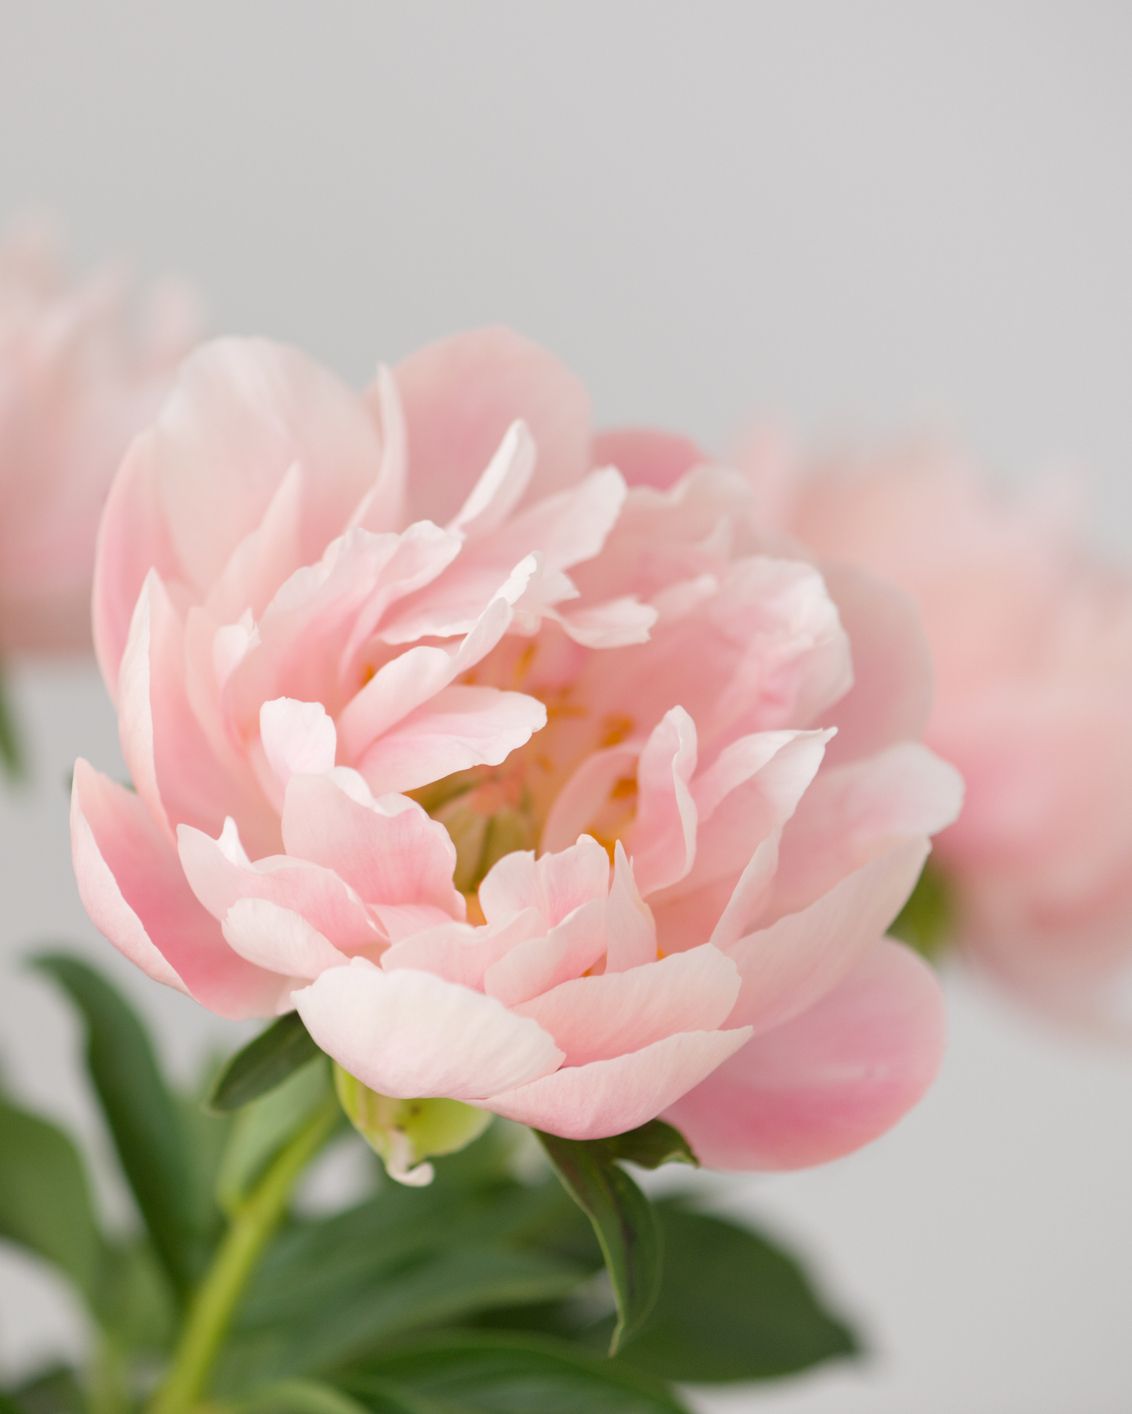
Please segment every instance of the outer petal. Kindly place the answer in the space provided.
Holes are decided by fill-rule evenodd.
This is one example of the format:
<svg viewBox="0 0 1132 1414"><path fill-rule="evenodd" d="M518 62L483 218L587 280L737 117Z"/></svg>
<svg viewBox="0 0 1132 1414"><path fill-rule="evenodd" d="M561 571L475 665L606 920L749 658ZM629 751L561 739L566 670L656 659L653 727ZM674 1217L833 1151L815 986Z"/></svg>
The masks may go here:
<svg viewBox="0 0 1132 1414"><path fill-rule="evenodd" d="M131 779L155 818L172 826L184 821L202 828L218 829L226 812L258 818L265 804L251 779L239 780L219 763L187 697L184 629L158 576L151 574L143 585L119 671L118 692L120 742Z"/></svg>
<svg viewBox="0 0 1132 1414"><path fill-rule="evenodd" d="M233 1018L273 1014L281 993L278 979L247 963L228 948L217 924L193 897L171 844L154 825L141 799L79 760L74 773L71 822L73 860L81 898L93 922L118 949L151 977L188 993L214 1012Z"/></svg>
<svg viewBox="0 0 1132 1414"><path fill-rule="evenodd" d="M737 964L743 979L742 995L731 1019L735 1023L753 1024L760 1032L783 1023L815 1003L851 971L865 951L886 931L913 889L929 850L926 838L914 838L887 851L850 874L808 906L724 947Z"/></svg>
<svg viewBox="0 0 1132 1414"><path fill-rule="evenodd" d="M351 1074L376 1091L397 1098L445 1097L476 1103L502 1087L517 1086L552 1071L562 1060L562 1052L536 1022L514 1015L496 1000L427 973L406 969L386 972L359 959L347 966L326 971L312 986L294 993L295 1006L316 1043Z"/></svg>
<svg viewBox="0 0 1132 1414"><path fill-rule="evenodd" d="M724 1169L792 1169L824 1162L855 1150L885 1132L922 1096L937 1072L944 1040L943 999L934 973L909 950L887 940L876 945L834 992L795 1020L753 1040L705 1082L669 1109L666 1117L684 1133L703 1164Z"/></svg>
<svg viewBox="0 0 1132 1414"><path fill-rule="evenodd" d="M515 1010L538 1021L566 1053L566 1064L575 1066L636 1051L660 1039L681 1032L713 1030L723 1025L730 1013L739 989L739 974L733 962L719 950L706 945L625 971L575 978L517 1006Z"/></svg>
<svg viewBox="0 0 1132 1414"><path fill-rule="evenodd" d="M304 469L306 490L302 521L302 562L313 560L348 521L352 511L377 474L381 449L375 423L362 400L334 375L294 349L267 341L229 339L206 344L188 359L155 427L148 451L153 458L166 520L182 566L193 583L206 587L217 577L238 543L259 522L285 474L296 464Z"/></svg>
<svg viewBox="0 0 1132 1414"><path fill-rule="evenodd" d="M418 350L394 370L406 420L415 514L444 523L463 503L512 422L523 419L538 450L532 494L543 495L570 485L587 470L589 455L589 399L582 384L551 354L506 328L490 328L454 336Z"/></svg>
<svg viewBox="0 0 1132 1414"><path fill-rule="evenodd" d="M111 488L103 513L98 535L92 596L94 642L101 671L112 698L115 694L120 660L124 651L137 598L147 574L153 569L164 578L179 578L182 571L159 497L152 447L152 434L145 434L134 443Z"/></svg>
<svg viewBox="0 0 1132 1414"><path fill-rule="evenodd" d="M862 761L822 772L802 799L784 834L778 870L775 876L769 917L797 911L835 885L842 877L895 844L911 838L925 838L946 827L957 815L962 798L962 781L955 770L919 744L905 743Z"/></svg>
<svg viewBox="0 0 1132 1414"><path fill-rule="evenodd" d="M581 1139L606 1137L637 1127L667 1109L678 1097L698 1085L741 1047L750 1035L747 1029L727 1031L691 1032L668 1037L630 1054L561 1070L517 1088L491 1096L485 1106L502 1115L565 1137Z"/></svg>

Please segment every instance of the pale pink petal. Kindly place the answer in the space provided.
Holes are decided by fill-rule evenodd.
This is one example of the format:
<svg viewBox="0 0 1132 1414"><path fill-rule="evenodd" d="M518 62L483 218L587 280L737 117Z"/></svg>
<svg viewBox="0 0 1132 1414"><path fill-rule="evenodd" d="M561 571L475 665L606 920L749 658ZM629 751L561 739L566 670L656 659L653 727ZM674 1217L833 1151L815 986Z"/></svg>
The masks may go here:
<svg viewBox="0 0 1132 1414"><path fill-rule="evenodd" d="M536 859L531 851L513 851L496 862L479 887L479 902L488 921L498 921L529 908L536 908L547 925L555 925L584 904L595 899L604 900L609 889L610 861L605 849L591 837L583 836L568 848L556 853L545 853Z"/></svg>
<svg viewBox="0 0 1132 1414"><path fill-rule="evenodd" d="M537 452L526 425L520 421L512 424L507 430L494 454L451 523L451 527L469 537L487 534L505 522L525 493L533 473Z"/></svg>
<svg viewBox="0 0 1132 1414"><path fill-rule="evenodd" d="M873 757L820 773L784 831L779 867L774 883L771 917L798 910L835 885L842 878L889 847L911 838L923 838L938 832L956 818L962 799L962 782L956 771L918 743L897 744Z"/></svg>
<svg viewBox="0 0 1132 1414"><path fill-rule="evenodd" d="M658 617L658 610L633 596L621 596L598 604L572 605L549 611L547 616L556 619L573 641L586 648L604 650L646 642Z"/></svg>
<svg viewBox="0 0 1132 1414"><path fill-rule="evenodd" d="M115 697L119 664L124 651L137 598L148 573L153 569L164 578L179 578L181 569L159 498L154 464L152 435L144 435L135 441L110 489L99 527L92 596L94 641L100 668L111 696Z"/></svg>
<svg viewBox="0 0 1132 1414"><path fill-rule="evenodd" d="M932 700L932 672L930 652L914 601L897 588L851 567L825 568L825 579L852 646L853 686L832 711L839 732L828 753L831 763L863 757L900 741L920 739L927 723Z"/></svg>
<svg viewBox="0 0 1132 1414"><path fill-rule="evenodd" d="M235 952L255 965L293 979L313 979L329 967L345 965L350 959L335 947L301 915L264 898L242 898L232 905L222 921L223 936Z"/></svg>
<svg viewBox="0 0 1132 1414"><path fill-rule="evenodd" d="M216 1013L232 1018L274 1014L280 1000L279 980L239 958L225 943L217 922L201 907L189 889L171 842L155 827L141 799L79 760L74 773L71 822L73 861L81 899L94 924L128 958L156 980L187 992Z"/></svg>
<svg viewBox="0 0 1132 1414"><path fill-rule="evenodd" d="M365 397L374 412L382 440L380 463L375 480L355 509L349 524L377 532L396 530L404 523L407 497L408 456L404 416L397 385L390 370L384 365L380 365L373 385Z"/></svg>
<svg viewBox="0 0 1132 1414"><path fill-rule="evenodd" d="M334 871L280 854L252 863L244 854L230 823L218 840L186 826L178 830L178 853L189 887L212 916L222 921L236 902L243 898L262 898L300 914L338 948L349 954L377 947L383 939L361 898Z"/></svg>
<svg viewBox="0 0 1132 1414"><path fill-rule="evenodd" d="M931 969L901 945L884 941L871 950L833 992L793 1021L753 1040L710 1078L669 1109L665 1116L684 1134L703 1164L722 1169L791 1169L821 1163L853 1151L888 1130L922 1096L937 1072L944 1040L944 1010L939 985Z"/></svg>
<svg viewBox="0 0 1132 1414"><path fill-rule="evenodd" d="M699 822L696 865L686 882L693 886L721 876L736 877L766 838L789 820L817 774L833 732L813 731L809 732L766 732L744 737L728 744L706 770L697 775L691 785Z"/></svg>
<svg viewBox="0 0 1132 1414"><path fill-rule="evenodd" d="M283 840L287 853L334 870L364 899L372 903L429 905L454 918L463 918L464 901L452 882L457 856L448 832L416 803L398 795L360 802L346 793L338 782L328 777L295 776L287 787L282 818Z"/></svg>
<svg viewBox="0 0 1132 1414"><path fill-rule="evenodd" d="M643 900L635 882L632 865L622 843L618 841L615 846L613 875L606 912L607 947L605 969L609 973L627 970L655 960L658 954L656 924L650 909Z"/></svg>
<svg viewBox="0 0 1132 1414"><path fill-rule="evenodd" d="M738 969L726 955L711 946L703 946L628 970L575 978L515 1006L517 1013L534 1018L565 1052L567 1065L575 1066L636 1051L660 1039L681 1032L713 1030L722 1026L731 1013L740 986Z"/></svg>
<svg viewBox="0 0 1132 1414"><path fill-rule="evenodd" d="M592 459L595 464L609 464L617 467L631 486L648 486L664 490L673 486L685 473L707 460L698 446L689 439L679 435L651 429L626 428L606 430L595 435L592 448Z"/></svg>
<svg viewBox="0 0 1132 1414"><path fill-rule="evenodd" d="M186 646L183 626L160 579L152 572L143 585L118 673L119 734L122 750L132 781L154 817L171 827L183 821L205 829L218 829L226 811L259 815L264 804L250 777L233 775L218 761L186 695Z"/></svg>
<svg viewBox="0 0 1132 1414"><path fill-rule="evenodd" d="M662 1113L682 1095L699 1084L739 1049L751 1034L745 1029L683 1033L665 1038L630 1054L561 1070L524 1085L489 1097L484 1104L498 1114L564 1137L582 1139L606 1137L633 1129Z"/></svg>
<svg viewBox="0 0 1132 1414"><path fill-rule="evenodd" d="M522 694L483 687L453 686L443 689L430 702L410 714L380 738L355 763L376 794L409 791L478 765L498 765L546 724L546 708L539 700Z"/></svg>
<svg viewBox="0 0 1132 1414"><path fill-rule="evenodd" d="M482 991L487 970L519 943L535 937L542 938L545 928L537 912L530 908L496 924L477 927L464 923L448 923L415 932L395 942L381 956L381 966L387 970L406 968L431 972L452 982Z"/></svg>
<svg viewBox="0 0 1132 1414"><path fill-rule="evenodd" d="M538 452L534 488L540 496L572 484L589 465L589 399L581 383L551 354L506 328L490 328L454 336L415 352L394 370L406 420L415 514L444 523L462 504L511 423L520 418L526 423Z"/></svg>
<svg viewBox="0 0 1132 1414"><path fill-rule="evenodd" d="M260 738L268 765L284 788L295 775L325 774L334 768L337 745L335 724L321 703L296 701L290 698L281 698L263 703L260 712Z"/></svg>
<svg viewBox="0 0 1132 1414"><path fill-rule="evenodd" d="M512 1007L564 982L580 976L599 962L605 951L604 900L595 899L580 906L541 936L518 942L484 972L483 985L487 993Z"/></svg>
<svg viewBox="0 0 1132 1414"><path fill-rule="evenodd" d="M234 620L246 611L258 617L281 585L301 562L303 504L307 495L303 468L296 463L284 475L259 521L234 549L221 575L208 593L206 605L210 613L223 623Z"/></svg>
<svg viewBox="0 0 1132 1414"><path fill-rule="evenodd" d="M805 1010L831 989L855 966L859 958L887 929L913 889L929 850L926 838L914 838L888 850L850 874L808 906L734 942L723 944L727 953L737 963L743 980L742 994L732 1018L734 1023L751 1024L760 1032L776 1026Z"/></svg>
<svg viewBox="0 0 1132 1414"><path fill-rule="evenodd" d="M638 887L644 895L685 878L695 859L697 814L690 783L696 766L697 750L696 728L690 716L681 707L670 710L651 734L641 754L637 772L638 790L637 810L631 833L631 853Z"/></svg>
<svg viewBox="0 0 1132 1414"><path fill-rule="evenodd" d="M380 463L380 444L375 423L362 400L328 371L294 349L262 340L228 340L206 344L188 359L152 433L151 455L162 505L179 560L191 582L207 587L223 569L235 547L260 520L289 468L300 465L305 477L300 563L313 560L344 526L357 502L374 479Z"/></svg>
<svg viewBox="0 0 1132 1414"><path fill-rule="evenodd" d="M344 754L353 759L362 754L379 737L479 663L501 640L512 620L512 602L502 593L489 601L462 639L454 645L436 646L421 644L410 648L387 661L355 695L339 715L338 725Z"/></svg>
<svg viewBox="0 0 1132 1414"><path fill-rule="evenodd" d="M561 1061L562 1053L537 1023L515 1015L494 999L427 973L407 969L387 972L358 959L346 967L327 970L309 987L294 993L295 1006L316 1043L347 1071L376 1092L397 1098L443 1097L477 1103L501 1088L520 1085L553 1070Z"/></svg>

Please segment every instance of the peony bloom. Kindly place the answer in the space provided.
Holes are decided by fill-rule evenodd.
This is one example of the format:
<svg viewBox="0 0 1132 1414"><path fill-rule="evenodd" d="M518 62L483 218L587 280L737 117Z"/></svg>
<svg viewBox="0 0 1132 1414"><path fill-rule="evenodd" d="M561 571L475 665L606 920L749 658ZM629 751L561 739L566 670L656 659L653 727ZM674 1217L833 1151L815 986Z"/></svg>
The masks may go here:
<svg viewBox="0 0 1132 1414"><path fill-rule="evenodd" d="M351 1075L387 1097L449 1097L573 1138L615 1135L663 1113L682 1128L705 1162L735 1168L804 1166L852 1150L894 1123L931 1081L941 1052L941 1000L931 971L883 934L919 875L931 835L956 814L956 775L916 742L925 707L924 663L901 605L860 575L828 583L812 565L763 553L747 525L750 494L741 476L704 465L691 444L649 433L592 437L584 388L548 353L503 330L464 335L419 351L360 396L295 351L258 341L218 342L193 355L156 423L131 448L102 521L94 603L96 640L136 794L79 762L74 783L73 851L82 898L95 924L146 972L232 1018L297 1009L315 1041Z"/></svg>
<svg viewBox="0 0 1132 1414"><path fill-rule="evenodd" d="M0 247L0 653L68 653L90 651L90 591L98 517L115 472L132 437L152 417L169 386L175 366L189 346L187 311L182 297L169 289L150 304L143 326L131 330L118 281L104 273L75 286L67 281L44 240L18 235Z"/></svg>
<svg viewBox="0 0 1132 1414"><path fill-rule="evenodd" d="M1061 1007L1096 1011L1132 950L1132 756L1126 732L1132 707L1132 582L1091 563L1063 510L1048 498L1014 506L996 501L965 466L943 457L925 456L825 466L794 478L770 467L762 483L776 482L784 523L817 554L862 566L902 587L919 606L934 658L935 700L926 736L931 746L960 769L968 788L962 817L938 839L933 865L951 898L957 938L1018 985Z"/></svg>

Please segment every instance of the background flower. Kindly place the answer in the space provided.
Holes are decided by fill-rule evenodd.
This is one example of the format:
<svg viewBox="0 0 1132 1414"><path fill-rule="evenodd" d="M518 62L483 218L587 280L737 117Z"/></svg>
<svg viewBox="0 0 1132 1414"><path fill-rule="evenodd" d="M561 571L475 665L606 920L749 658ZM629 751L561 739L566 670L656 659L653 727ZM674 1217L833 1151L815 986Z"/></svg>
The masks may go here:
<svg viewBox="0 0 1132 1414"><path fill-rule="evenodd" d="M49 238L29 227L0 244L0 654L84 652L90 646L90 589L98 518L115 471L133 435L151 418L170 383L173 370L190 345L195 321L184 292L169 287L149 297L137 320L130 313L124 280L108 270L73 283L66 275Z"/></svg>
<svg viewBox="0 0 1132 1414"><path fill-rule="evenodd" d="M1132 707L1132 581L1088 551L1068 505L1051 491L1026 499L997 498L959 458L927 453L851 460L799 470L765 464L758 481L775 484L784 524L817 554L868 568L909 593L921 615L932 651L935 694L926 740L962 772L968 788L962 817L939 838L934 864L952 897L958 940L1012 981L1050 1005L1096 1017L1120 1003L1113 979L1132 954L1132 756L1126 729Z"/></svg>

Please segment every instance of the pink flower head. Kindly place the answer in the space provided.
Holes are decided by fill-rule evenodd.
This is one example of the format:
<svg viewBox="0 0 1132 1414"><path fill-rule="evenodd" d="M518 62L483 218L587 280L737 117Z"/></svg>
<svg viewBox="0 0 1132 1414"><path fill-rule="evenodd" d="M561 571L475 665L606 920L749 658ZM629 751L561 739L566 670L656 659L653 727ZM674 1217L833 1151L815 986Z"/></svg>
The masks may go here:
<svg viewBox="0 0 1132 1414"><path fill-rule="evenodd" d="M962 816L937 841L938 868L955 900L960 940L1018 985L1058 1007L1096 1012L1112 994L1113 973L1132 957L1132 752L1127 742L1132 703L1132 582L1090 560L1062 504L1048 494L1014 505L994 499L966 466L946 456L915 455L824 466L796 478L784 497L785 523L816 554L866 567L909 593L922 615L934 659L935 701L926 739L964 775L968 791Z"/></svg>
<svg viewBox="0 0 1132 1414"><path fill-rule="evenodd" d="M899 605L859 575L829 586L810 564L761 553L746 525L750 494L740 476L703 465L691 444L648 433L593 439L585 390L552 356L504 329L456 337L416 353L360 397L296 351L257 341L215 343L192 356L156 424L133 445L103 518L95 593L96 637L136 795L79 762L73 802L74 858L83 899L96 925L145 971L230 1017L298 1010L315 1041L350 1073L386 1097L452 1097L572 1138L616 1134L664 1113L682 1128L705 1162L735 1167L796 1167L842 1154L884 1131L925 1090L941 1054L941 1002L930 971L884 935L959 798L955 774L915 742L924 710L923 662ZM853 677L856 634L868 670Z"/></svg>
<svg viewBox="0 0 1132 1414"><path fill-rule="evenodd" d="M46 239L29 232L0 245L0 652L66 653L90 651L90 591L98 517L114 475L132 436L154 415L189 344L189 312L183 295L168 289L155 298L136 331L129 326L121 282L105 271L75 286L65 278Z"/></svg>

